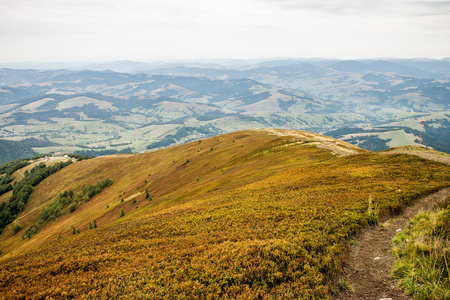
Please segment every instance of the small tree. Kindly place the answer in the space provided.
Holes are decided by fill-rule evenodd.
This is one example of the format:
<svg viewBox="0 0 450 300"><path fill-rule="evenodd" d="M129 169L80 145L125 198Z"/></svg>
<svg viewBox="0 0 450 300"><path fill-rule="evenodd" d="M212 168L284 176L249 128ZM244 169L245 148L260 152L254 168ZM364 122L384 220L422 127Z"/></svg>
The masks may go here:
<svg viewBox="0 0 450 300"><path fill-rule="evenodd" d="M80 230L75 228L76 227L72 226L73 230L72 233L73 235L81 233L80 232Z"/></svg>
<svg viewBox="0 0 450 300"><path fill-rule="evenodd" d="M89 229L93 229L98 228L98 224L97 226L96 221L94 218L93 222L90 222L89 225Z"/></svg>
<svg viewBox="0 0 450 300"><path fill-rule="evenodd" d="M120 217L123 217L125 214L123 209L121 209Z"/></svg>

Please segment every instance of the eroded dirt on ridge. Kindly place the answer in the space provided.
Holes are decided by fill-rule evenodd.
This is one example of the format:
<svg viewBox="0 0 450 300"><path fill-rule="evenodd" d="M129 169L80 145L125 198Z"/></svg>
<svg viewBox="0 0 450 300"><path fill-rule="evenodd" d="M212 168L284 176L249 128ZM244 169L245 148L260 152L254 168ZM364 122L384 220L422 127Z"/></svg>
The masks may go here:
<svg viewBox="0 0 450 300"><path fill-rule="evenodd" d="M310 142L309 145L315 145L320 148L331 150L335 155L343 156L355 154L360 153L365 151L349 143L325 136L309 132L303 131L294 130L286 129L266 129L261 130L268 133L279 136L290 136L296 138L300 140L304 140Z"/></svg>
<svg viewBox="0 0 450 300"><path fill-rule="evenodd" d="M450 154L438 152L432 151L434 150L429 150L425 149L421 151L421 149L408 149L405 147L397 147L399 148L394 148L390 149L385 152L378 152L381 154L385 154L385 155L389 154L400 153L415 155L423 158L441 162L443 163L450 164Z"/></svg>

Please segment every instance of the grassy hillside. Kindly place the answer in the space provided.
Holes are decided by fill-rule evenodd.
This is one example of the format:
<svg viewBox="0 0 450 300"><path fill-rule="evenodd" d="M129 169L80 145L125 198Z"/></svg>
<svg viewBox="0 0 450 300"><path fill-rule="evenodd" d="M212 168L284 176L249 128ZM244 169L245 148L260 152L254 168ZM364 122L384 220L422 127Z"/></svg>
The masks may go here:
<svg viewBox="0 0 450 300"><path fill-rule="evenodd" d="M281 130L254 130L237 132L143 154L101 157L71 164L35 187L25 210L0 236L0 293L6 297L161 298L327 298L336 286L349 252L349 240L363 227L377 222L377 217L395 214L414 199L450 185L450 166L407 154L381 154L368 152L344 142L306 132ZM38 232L29 239L22 239L25 230L38 223L42 212L66 190L78 194L85 187L110 178L113 183L72 212L64 206L61 216L40 226ZM12 228L18 224L23 228L16 232Z"/></svg>

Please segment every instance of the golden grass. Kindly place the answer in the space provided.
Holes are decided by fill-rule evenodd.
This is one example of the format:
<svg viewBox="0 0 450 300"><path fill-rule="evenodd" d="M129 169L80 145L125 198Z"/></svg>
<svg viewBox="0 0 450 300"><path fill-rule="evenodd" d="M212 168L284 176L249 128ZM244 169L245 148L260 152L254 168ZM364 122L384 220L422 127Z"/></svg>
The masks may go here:
<svg viewBox="0 0 450 300"><path fill-rule="evenodd" d="M415 199L450 184L450 167L414 156L401 154L381 155L349 147L355 155L341 156L334 151L345 144L324 137L298 132L290 135L286 131L272 132L258 130L238 132L138 155L105 157L75 163L43 181L35 189L19 224L25 229L38 219L41 208L57 197L65 189L77 192L84 186L110 177L114 183L72 213L56 219L28 241L24 241L8 227L1 237L0 293L22 297L42 297L177 298L325 298L329 297L333 284L338 281L347 258L351 236L372 221L372 216L368 215L369 198L382 215L395 213ZM95 219L99 227L89 231L89 223ZM72 226L80 230L82 234L72 235ZM145 189L152 196L152 202L145 199ZM326 148L316 142L328 143ZM126 216L119 217L122 209Z"/></svg>

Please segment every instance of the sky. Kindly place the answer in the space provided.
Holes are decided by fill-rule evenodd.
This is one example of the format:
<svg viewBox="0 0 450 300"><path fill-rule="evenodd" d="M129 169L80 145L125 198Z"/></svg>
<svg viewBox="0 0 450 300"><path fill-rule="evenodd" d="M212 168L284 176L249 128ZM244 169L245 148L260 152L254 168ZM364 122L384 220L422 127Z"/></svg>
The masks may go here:
<svg viewBox="0 0 450 300"><path fill-rule="evenodd" d="M400 58L415 58L419 57L438 58L450 57L450 1L408 0L178 0L0 0L0 62L100 62L122 60L142 61L169 60L202 60L226 58L237 59L280 58L333 58L346 59L395 57Z"/></svg>

